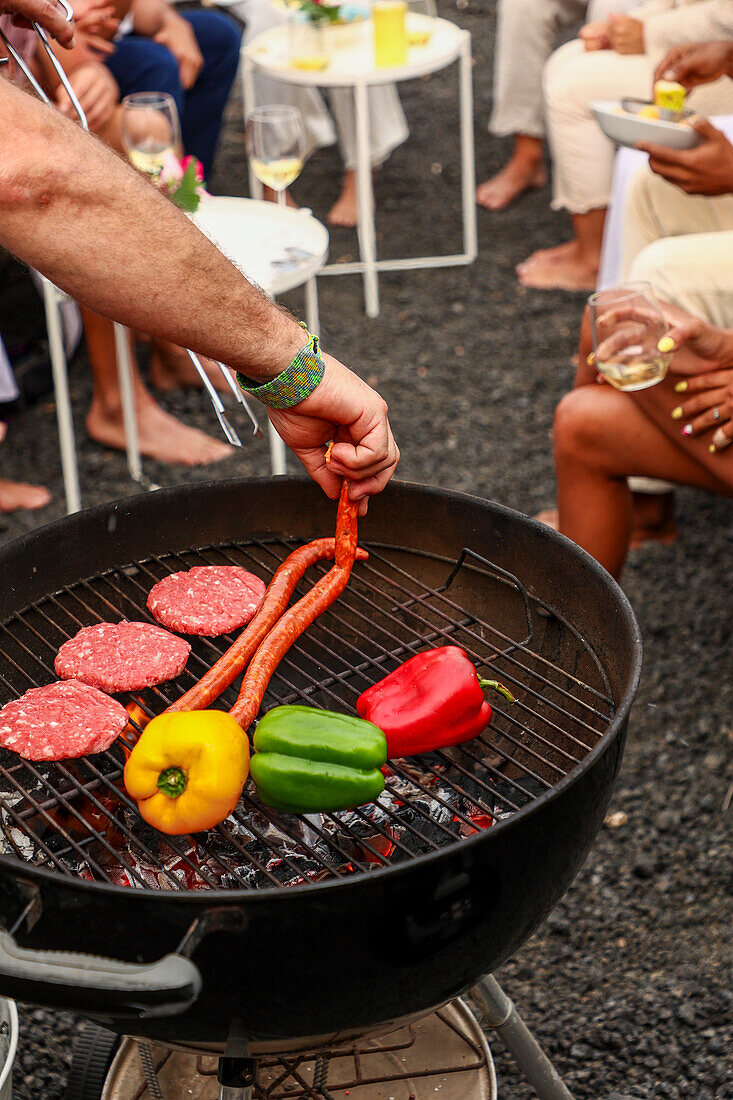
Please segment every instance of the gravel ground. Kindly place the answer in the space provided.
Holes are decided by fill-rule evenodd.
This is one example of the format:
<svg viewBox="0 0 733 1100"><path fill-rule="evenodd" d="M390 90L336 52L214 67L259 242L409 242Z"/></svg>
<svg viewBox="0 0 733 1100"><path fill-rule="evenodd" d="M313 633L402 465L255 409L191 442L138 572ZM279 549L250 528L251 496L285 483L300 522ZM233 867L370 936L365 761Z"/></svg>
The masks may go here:
<svg viewBox="0 0 733 1100"><path fill-rule="evenodd" d="M675 546L646 548L633 554L624 580L645 636L645 669L622 773L611 808L624 824L604 829L579 878L547 922L499 975L579 1100L661 1097L718 1100L733 1097L731 959L731 844L722 806L733 775L731 639L733 513L729 502L683 491L677 496L682 537ZM382 315L367 321L356 278L321 279L321 306L325 346L360 370L386 396L403 454L400 477L478 493L531 514L554 497L550 436L554 406L572 380L571 359L583 298L522 290L512 270L532 247L554 244L566 229L548 209L549 191L533 194L504 215L479 214L481 257L473 267L390 275L381 279ZM402 87L413 136L390 160L377 181L379 247L383 256L454 249L459 231L455 77L448 73ZM3 476L34 477L52 486L56 501L43 515L0 516L0 538L8 539L63 512L53 405L44 402L16 419L1 451ZM24 1009L16 1081L16 1100L61 1100L75 1022L67 1015ZM500 165L508 147L484 134L489 110L493 3L442 2L442 12L473 32L476 57L477 172L480 180ZM84 440L83 415L90 389L84 357L78 356L72 374L85 504L131 493L123 459ZM336 154L325 150L311 160L294 194L323 217L338 189ZM213 190L246 195L241 115L234 98ZM149 465L148 473L162 484L266 470L267 451L261 443L212 470L171 471ZM191 392L164 401L179 416L212 430L216 426L204 397ZM502 1100L519 1100L533 1094L495 1043ZM332 236L332 256L355 256L355 234L343 230ZM415 234L415 211L430 210ZM295 294L287 304L299 309L303 301Z"/></svg>

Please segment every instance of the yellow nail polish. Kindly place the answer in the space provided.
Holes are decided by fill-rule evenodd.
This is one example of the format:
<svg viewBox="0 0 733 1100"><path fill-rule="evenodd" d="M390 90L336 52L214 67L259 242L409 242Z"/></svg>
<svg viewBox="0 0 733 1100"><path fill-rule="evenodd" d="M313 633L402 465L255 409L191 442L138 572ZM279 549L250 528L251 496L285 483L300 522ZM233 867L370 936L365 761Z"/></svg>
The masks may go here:
<svg viewBox="0 0 733 1100"><path fill-rule="evenodd" d="M593 366L595 363L595 353L591 352L586 359L586 364L589 366Z"/></svg>
<svg viewBox="0 0 733 1100"><path fill-rule="evenodd" d="M709 452L714 455L717 451L716 445L712 442L709 446Z"/></svg>
<svg viewBox="0 0 733 1100"><path fill-rule="evenodd" d="M683 380L674 385L674 391L677 393L683 393L687 391L688 387L688 380Z"/></svg>
<svg viewBox="0 0 733 1100"><path fill-rule="evenodd" d="M674 339L669 336L663 336L658 343L658 350L662 353L669 353L675 350L676 345Z"/></svg>
<svg viewBox="0 0 733 1100"><path fill-rule="evenodd" d="M678 406L671 412L671 417L673 420L677 420L681 419L683 415L683 411L682 407Z"/></svg>

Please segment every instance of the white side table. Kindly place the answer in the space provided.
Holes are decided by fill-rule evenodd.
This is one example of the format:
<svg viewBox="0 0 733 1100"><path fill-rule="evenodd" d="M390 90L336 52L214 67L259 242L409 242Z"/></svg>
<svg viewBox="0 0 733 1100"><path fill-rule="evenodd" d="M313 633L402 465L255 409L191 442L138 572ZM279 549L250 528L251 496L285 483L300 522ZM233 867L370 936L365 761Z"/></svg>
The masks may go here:
<svg viewBox="0 0 733 1100"><path fill-rule="evenodd" d="M397 68L376 68L374 63L373 26L370 19L352 29L343 44L334 44L328 68L315 72L293 69L288 60L288 26L279 26L263 32L242 48L245 115L255 104L253 73L255 69L284 82L311 87L352 87L354 92L357 135L357 171L360 262L327 265L322 274L363 274L366 311L371 318L379 314L378 272L471 264L477 256L471 43L470 34L446 20L412 14L407 19L428 23L433 33L426 45L408 48L408 63ZM368 143L369 123L367 88L371 85L411 80L440 70L459 61L460 146L461 150L463 218L463 251L459 254L384 260L377 260L371 168ZM262 195L261 186L250 172L251 194Z"/></svg>
<svg viewBox="0 0 733 1100"><path fill-rule="evenodd" d="M328 254L329 239L327 230L308 210L283 208L271 203L236 197L214 197L202 206L194 219L201 229L242 272L271 298L305 285L307 322L311 331L318 332L319 324L316 276L323 268ZM63 342L59 309L66 296L44 278L43 288L56 400L63 474L68 512L80 510L81 502L66 358ZM122 325L115 325L115 340L126 445L128 469L133 480L145 484L139 447L127 332ZM286 447L270 424L269 439L272 474L286 474Z"/></svg>

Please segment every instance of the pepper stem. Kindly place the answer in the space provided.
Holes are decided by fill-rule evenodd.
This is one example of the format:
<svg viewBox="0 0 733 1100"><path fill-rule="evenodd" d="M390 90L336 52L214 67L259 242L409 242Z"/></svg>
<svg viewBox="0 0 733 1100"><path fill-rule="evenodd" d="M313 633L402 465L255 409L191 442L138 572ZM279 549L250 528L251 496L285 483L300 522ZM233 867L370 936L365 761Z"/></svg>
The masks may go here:
<svg viewBox="0 0 733 1100"><path fill-rule="evenodd" d="M161 792L174 799L178 798L185 790L187 785L187 778L186 773L179 767L175 766L166 769L159 774L157 785Z"/></svg>
<svg viewBox="0 0 733 1100"><path fill-rule="evenodd" d="M490 680L479 677L479 684L483 690L489 688L496 691L506 698L510 703L514 703L515 699L509 689L499 682L495 680Z"/></svg>

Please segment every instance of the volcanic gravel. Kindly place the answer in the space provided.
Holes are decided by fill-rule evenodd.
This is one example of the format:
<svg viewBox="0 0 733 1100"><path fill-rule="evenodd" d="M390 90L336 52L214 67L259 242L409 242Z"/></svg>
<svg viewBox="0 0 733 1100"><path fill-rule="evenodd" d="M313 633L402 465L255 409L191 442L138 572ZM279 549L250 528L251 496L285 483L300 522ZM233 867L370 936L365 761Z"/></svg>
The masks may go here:
<svg viewBox="0 0 733 1100"><path fill-rule="evenodd" d="M731 621L733 513L730 502L686 491L677 494L681 538L674 546L649 546L632 554L623 582L639 617L645 644L644 673L610 817L576 882L548 920L498 976L579 1100L627 1100L652 1097L722 1100L733 1096L731 957L731 843L723 804L733 782L733 694ZM360 282L354 277L324 278L319 284L324 343L384 393L402 451L401 478L473 492L531 514L555 499L550 437L554 406L569 385L583 296L522 290L513 268L532 248L556 244L568 227L548 209L548 188L500 215L479 211L480 260L472 267L383 275L381 281L382 316L370 322L363 313ZM413 135L390 159L377 180L379 249L383 256L458 250L460 225L455 73L448 72L401 87ZM54 491L54 504L43 513L0 516L0 538L9 539L64 512L54 410L49 400L18 417L0 449L3 476L43 479ZM76 1023L69 1015L25 1008L15 1080L16 1100L61 1100ZM442 0L441 11L474 34L478 179L501 166L508 144L487 137L494 5L473 0ZM84 356L78 356L72 371L84 501L88 505L133 492L122 457L86 441L82 420L91 390ZM220 193L247 194L240 101L233 95L213 190ZM147 473L162 485L268 471L267 444L255 442L213 470L171 470L146 463ZM338 162L333 150L312 158L293 194L322 218L338 192ZM205 396L191 392L163 399L170 411L215 433L217 426ZM495 1040L501 1100L522 1100L534 1094ZM332 258L355 258L354 232L332 233ZM294 293L286 303L301 310L302 298Z"/></svg>

